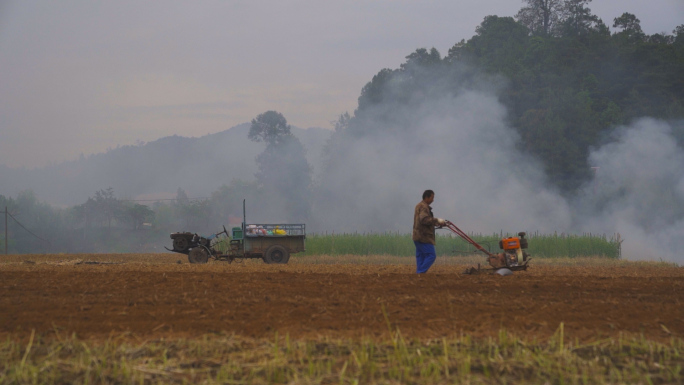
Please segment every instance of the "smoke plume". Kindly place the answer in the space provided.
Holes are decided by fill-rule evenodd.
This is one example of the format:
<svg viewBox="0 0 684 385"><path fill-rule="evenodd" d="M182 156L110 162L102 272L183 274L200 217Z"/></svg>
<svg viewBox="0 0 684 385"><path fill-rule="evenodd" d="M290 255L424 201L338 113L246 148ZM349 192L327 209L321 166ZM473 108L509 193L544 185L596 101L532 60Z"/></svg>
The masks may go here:
<svg viewBox="0 0 684 385"><path fill-rule="evenodd" d="M419 200L424 189L432 189L437 193L433 208L436 216L451 220L469 231L489 233L503 231L541 230L545 232L570 227L571 211L566 201L547 184L538 162L517 150L518 134L505 123L506 111L495 95L486 89L464 89L456 93L422 99L391 112L393 122L387 123L387 111L370 111L360 123L369 134L361 136L343 133L332 139L333 148L327 169L320 179L320 200L316 203L313 223L319 228L343 231L411 231L413 207Z"/></svg>
<svg viewBox="0 0 684 385"><path fill-rule="evenodd" d="M614 132L613 141L597 149L590 154L589 161L595 171L594 179L584 187L577 200L578 212L583 214L575 219L579 227L587 231L620 233L625 240L623 246L623 257L631 259L640 259L684 261L677 244L684 231L684 152L673 135L673 128L671 124L645 117L631 125L617 128Z"/></svg>
<svg viewBox="0 0 684 385"><path fill-rule="evenodd" d="M668 123L651 119L642 119L629 126L615 129L610 141L591 152L589 160L595 171L594 179L572 197L562 194L549 184L540 163L519 149L519 135L507 122L506 109L497 98L497 89L490 81L474 85L463 81L462 86L445 90L439 83L404 98L402 103L381 103L363 111L357 110L350 127L335 134L329 145L328 162L317 178L317 197L310 222L313 231L378 232L388 231L411 232L413 206L420 201L423 190L432 189L437 193L433 208L436 216L450 220L466 231L488 234L502 232L581 233L620 234L623 240L623 256L630 259L659 259L682 262L683 258L676 253L675 243L684 231L684 152L677 142ZM403 85L389 84L386 94L402 95Z"/></svg>

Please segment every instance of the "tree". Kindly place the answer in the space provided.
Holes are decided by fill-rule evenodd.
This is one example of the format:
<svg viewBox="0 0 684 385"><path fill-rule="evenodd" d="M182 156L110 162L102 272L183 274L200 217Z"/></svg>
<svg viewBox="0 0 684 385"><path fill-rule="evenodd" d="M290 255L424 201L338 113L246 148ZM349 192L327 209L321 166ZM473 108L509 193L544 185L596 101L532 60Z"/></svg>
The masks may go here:
<svg viewBox="0 0 684 385"><path fill-rule="evenodd" d="M433 47L429 51L424 48L420 48L415 51L409 55L405 57L408 60L399 67L403 70L408 70L412 69L416 67L427 67L432 65L441 64L441 56L438 50Z"/></svg>
<svg viewBox="0 0 684 385"><path fill-rule="evenodd" d="M90 196L86 202L80 205L75 206L70 210L73 218L78 221L82 221L84 229L90 228L93 221L93 219L97 217L97 212L95 202Z"/></svg>
<svg viewBox="0 0 684 385"><path fill-rule="evenodd" d="M425 83L430 83L427 79L441 76L439 69L443 63L439 51L433 47L429 51L424 48L420 48L404 58L407 59L405 63L401 64L400 69L394 74L400 82L406 83L406 87L400 88L408 88L411 92L402 95L401 91L397 94L392 95L394 98L399 99L411 100L415 97L422 98L426 93Z"/></svg>
<svg viewBox="0 0 684 385"><path fill-rule="evenodd" d="M613 27L621 29L621 31L615 34L626 37L629 41L641 41L645 39L645 35L642 30L640 24L640 20L633 14L625 12L619 17L614 19Z"/></svg>
<svg viewBox="0 0 684 385"><path fill-rule="evenodd" d="M347 129L351 120L351 117L348 112L344 112L346 113L340 114L340 115L336 121L332 121L331 123L334 127L335 132L341 132Z"/></svg>
<svg viewBox="0 0 684 385"><path fill-rule="evenodd" d="M8 232L9 238L8 251L18 253L40 253L60 251L66 251L70 245L73 230L69 221L69 211L53 207L46 203L40 202L32 190L24 190L19 192L15 198L0 196L0 210L7 208L10 216L8 224ZM4 220L0 220L0 252L4 252Z"/></svg>
<svg viewBox="0 0 684 385"><path fill-rule="evenodd" d="M308 216L311 196L310 190L311 186L311 168L305 156L305 150L302 144L296 137L289 135L276 145L269 145L256 159L260 171L256 175L259 186L263 191L262 197L273 207L274 212L280 211L288 218L282 218L292 221L302 221Z"/></svg>
<svg viewBox="0 0 684 385"><path fill-rule="evenodd" d="M265 142L270 145L278 144L282 139L282 138L291 135L291 128L287 123L286 119L281 113L274 111L268 111L258 115L258 116L252 120L250 130L248 136L249 139L256 142Z"/></svg>
<svg viewBox="0 0 684 385"><path fill-rule="evenodd" d="M386 91L385 93L386 87L395 72L393 70L385 68L381 70L362 88L361 93L358 99L358 112L361 112L375 105L380 104L385 101Z"/></svg>
<svg viewBox="0 0 684 385"><path fill-rule="evenodd" d="M179 224L189 231L199 231L198 226L207 224L211 212L209 202L208 200L190 200L186 192L182 188L178 188L175 201L174 201L173 206L176 218L180 220ZM204 227L200 230L206 230Z"/></svg>
<svg viewBox="0 0 684 385"><path fill-rule="evenodd" d="M259 170L256 175L259 188L263 191L263 204L273 208L272 213L279 212L289 220L303 220L308 216L309 208L311 181L311 168L305 156L305 149L299 140L291 134L290 127L283 115L275 111L267 111L253 119L248 138L257 142L264 141L268 144L265 150L257 156L256 160Z"/></svg>
<svg viewBox="0 0 684 385"><path fill-rule="evenodd" d="M640 20L633 14L625 12L621 16L614 19L613 27L622 29L622 31L643 33L640 24Z"/></svg>
<svg viewBox="0 0 684 385"><path fill-rule="evenodd" d="M212 217L217 221L226 225L230 222L230 217L242 217L242 203L245 198L258 196L259 192L258 187L256 182L248 182L237 179L233 179L228 185L223 185L216 191L211 194L210 202L212 213Z"/></svg>
<svg viewBox="0 0 684 385"><path fill-rule="evenodd" d="M463 39L457 43L449 49L448 54L444 60L450 63L455 63L462 60L466 60L467 50L467 42Z"/></svg>
<svg viewBox="0 0 684 385"><path fill-rule="evenodd" d="M132 225L134 230L138 230L143 223L149 219L154 217L154 212L148 206L135 203L135 204L127 206L124 211L127 219Z"/></svg>
<svg viewBox="0 0 684 385"><path fill-rule="evenodd" d="M562 35L568 37L585 35L594 30L601 32L605 32L605 25L601 20L601 19L591 13L591 11L587 6L591 0L565 0L564 5L562 27Z"/></svg>
<svg viewBox="0 0 684 385"><path fill-rule="evenodd" d="M510 76L520 71L521 53L525 51L529 42L529 31L527 27L516 21L511 17L501 17L490 15L485 17L482 23L476 29L476 34L466 44L465 52L476 58L477 64L484 67L487 71L499 73ZM450 52L458 51L453 48Z"/></svg>
<svg viewBox="0 0 684 385"><path fill-rule="evenodd" d="M107 223L108 230L111 230L111 222L116 216L120 214L121 202L114 197L113 187L110 187L105 190L100 190L95 193L94 202L97 215L100 215Z"/></svg>
<svg viewBox="0 0 684 385"><path fill-rule="evenodd" d="M194 200L188 204L180 207L180 212L181 220L187 230L195 232L202 230L206 231L208 228L211 211L209 200Z"/></svg>
<svg viewBox="0 0 684 385"><path fill-rule="evenodd" d="M186 193L183 189L179 187L176 194L175 203L176 204L180 206L188 205L190 202L189 198Z"/></svg>
<svg viewBox="0 0 684 385"><path fill-rule="evenodd" d="M550 36L554 35L561 20L565 4L563 0L523 0L527 5L520 10L515 16L518 21L529 29L533 35Z"/></svg>
<svg viewBox="0 0 684 385"><path fill-rule="evenodd" d="M684 45L684 24L682 24L678 26L672 31L674 36L674 41L676 44L680 44Z"/></svg>

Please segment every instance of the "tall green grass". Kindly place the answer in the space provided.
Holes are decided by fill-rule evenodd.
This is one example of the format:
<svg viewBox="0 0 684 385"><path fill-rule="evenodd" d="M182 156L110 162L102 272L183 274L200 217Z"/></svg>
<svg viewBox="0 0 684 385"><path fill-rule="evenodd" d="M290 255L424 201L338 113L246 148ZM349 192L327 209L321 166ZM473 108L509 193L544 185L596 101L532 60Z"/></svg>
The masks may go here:
<svg viewBox="0 0 684 385"><path fill-rule="evenodd" d="M343 233L341 234L308 234L306 242L306 252L298 255L374 255L411 256L415 255L415 248L410 234L390 233ZM567 257L581 257L592 256L618 259L620 255L621 240L619 235L611 236L592 234L573 235L563 234L543 234L535 233L527 235L529 246L528 253L534 257L546 258ZM436 242L437 256L447 256L470 255L477 252L475 248L459 237L452 235L437 235ZM491 235L469 234L472 238L486 249L492 252L499 252L498 242L502 237L513 236L513 234L495 234Z"/></svg>

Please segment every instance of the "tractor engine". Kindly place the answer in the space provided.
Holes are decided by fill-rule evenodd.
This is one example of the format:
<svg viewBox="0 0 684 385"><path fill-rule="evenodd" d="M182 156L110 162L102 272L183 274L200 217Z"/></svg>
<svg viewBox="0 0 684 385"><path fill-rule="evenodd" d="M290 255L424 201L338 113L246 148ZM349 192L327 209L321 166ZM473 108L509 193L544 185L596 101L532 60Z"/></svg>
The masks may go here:
<svg viewBox="0 0 684 385"><path fill-rule="evenodd" d="M524 250L528 248L528 243L525 237L526 233L524 232L520 232L517 237L511 237L505 238L499 241L499 246L504 252L490 256L488 262L492 267L497 268L511 267L521 265L528 259L528 255Z"/></svg>

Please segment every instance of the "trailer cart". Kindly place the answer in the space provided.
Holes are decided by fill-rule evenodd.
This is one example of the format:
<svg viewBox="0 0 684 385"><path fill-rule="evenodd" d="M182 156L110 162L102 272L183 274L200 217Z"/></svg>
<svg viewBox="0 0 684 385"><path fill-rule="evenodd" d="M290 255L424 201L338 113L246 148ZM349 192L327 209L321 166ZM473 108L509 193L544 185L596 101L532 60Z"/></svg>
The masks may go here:
<svg viewBox="0 0 684 385"><path fill-rule="evenodd" d="M305 251L306 228L304 224L248 224L246 218L245 201L243 201L243 220L240 227L232 227L230 235L225 226L221 232L205 237L189 232L172 233L170 237L173 241L173 248L166 250L188 255L189 263L206 263L211 258L218 260L231 262L236 259L249 258L260 258L266 263L270 264L275 263L286 264L291 254Z"/></svg>

